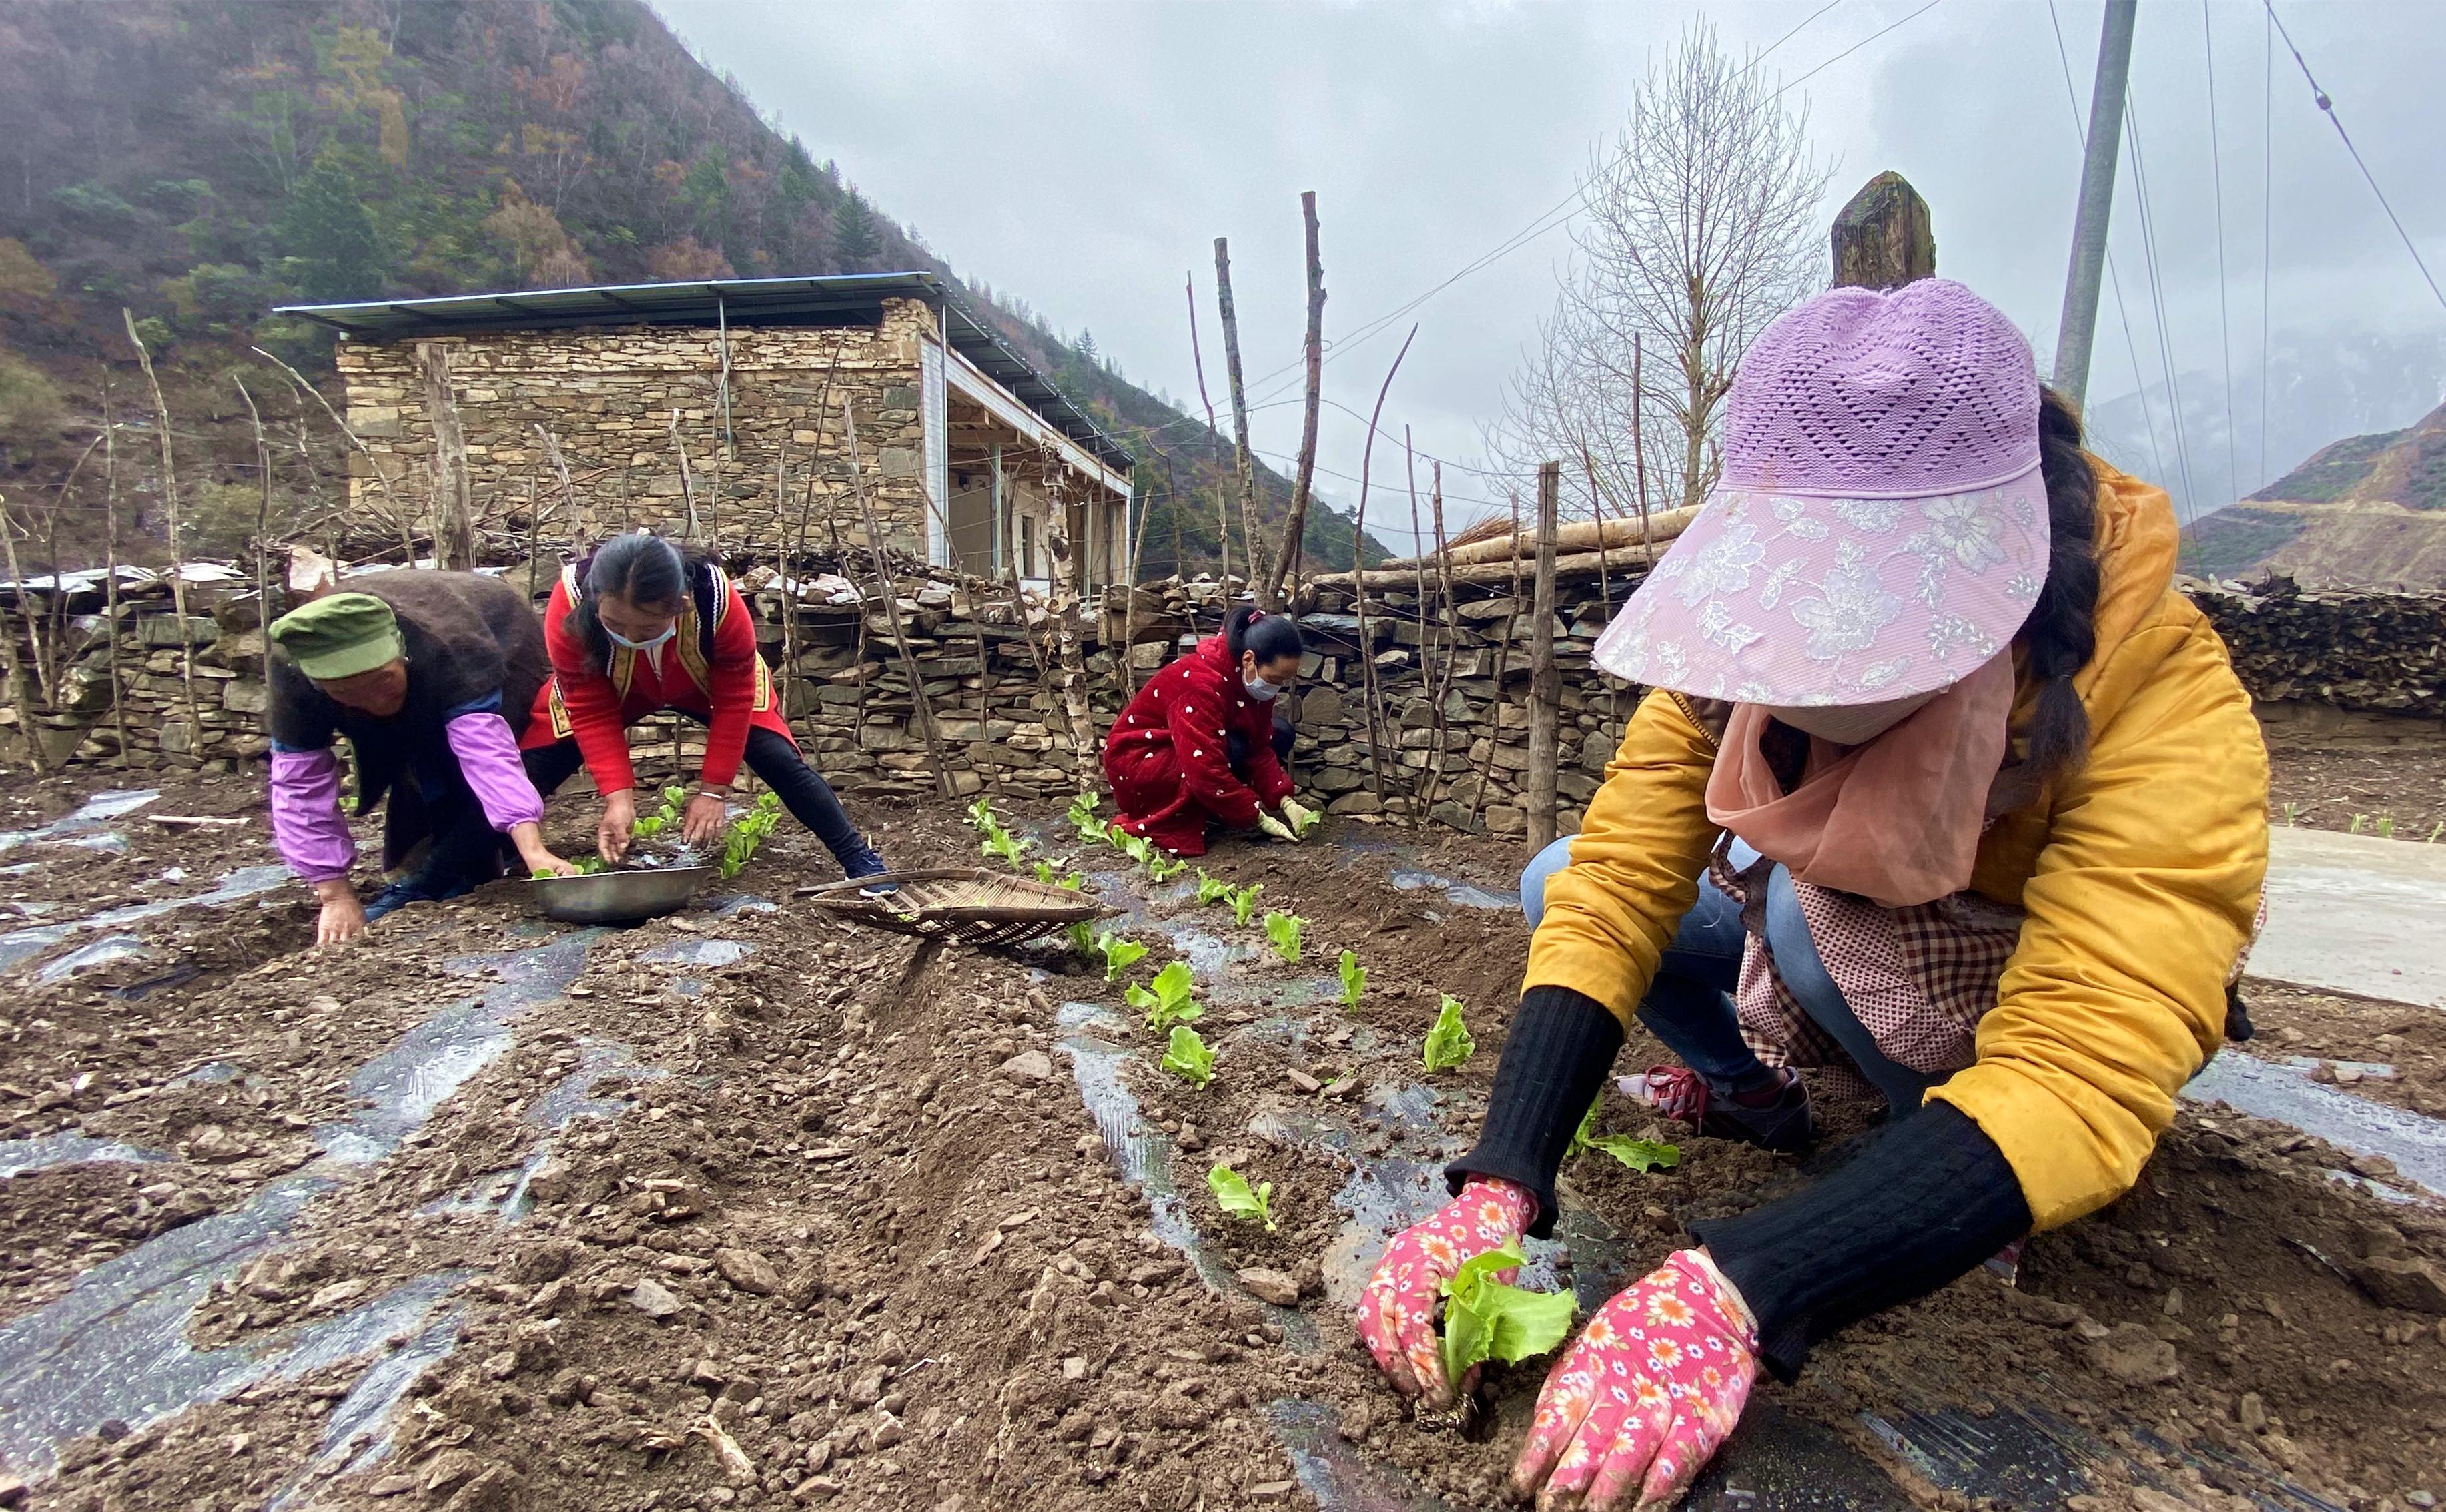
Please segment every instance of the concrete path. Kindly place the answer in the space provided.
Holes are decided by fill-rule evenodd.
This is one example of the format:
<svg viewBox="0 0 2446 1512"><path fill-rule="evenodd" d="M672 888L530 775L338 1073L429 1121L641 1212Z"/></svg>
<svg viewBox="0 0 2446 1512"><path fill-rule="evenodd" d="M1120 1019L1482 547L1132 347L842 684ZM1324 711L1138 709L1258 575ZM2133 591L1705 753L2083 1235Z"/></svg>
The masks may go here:
<svg viewBox="0 0 2446 1512"><path fill-rule="evenodd" d="M2267 925L2248 960L2248 974L2275 981L2435 1008L2446 1008L2446 845L2281 826L2272 830Z"/></svg>

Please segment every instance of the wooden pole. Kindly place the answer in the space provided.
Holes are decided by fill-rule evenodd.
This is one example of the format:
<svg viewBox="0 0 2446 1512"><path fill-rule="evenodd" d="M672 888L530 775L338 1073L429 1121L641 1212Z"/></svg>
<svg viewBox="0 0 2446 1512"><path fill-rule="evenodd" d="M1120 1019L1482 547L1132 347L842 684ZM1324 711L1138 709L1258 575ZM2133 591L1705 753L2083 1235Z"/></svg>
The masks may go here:
<svg viewBox="0 0 2446 1512"><path fill-rule="evenodd" d="M1634 333L1633 401L1631 416L1637 505L1644 546L1651 548L1649 561L1653 561L1646 474L1642 428L1644 403L1643 344L1640 335Z"/></svg>
<svg viewBox="0 0 2446 1512"><path fill-rule="evenodd" d="M1271 570L1258 599L1259 607L1271 614L1278 611L1283 600L1282 588L1288 569L1301 553L1315 465L1321 401L1322 321L1326 293L1324 286L1315 193L1311 191L1302 195L1306 252L1307 322L1304 354L1306 371L1302 441L1296 463L1292 498L1281 550L1273 557Z"/></svg>
<svg viewBox="0 0 2446 1512"><path fill-rule="evenodd" d="M1509 572L1511 612L1505 633L1497 642L1493 709L1494 716L1488 731L1489 750L1478 773L1479 782L1472 805L1473 822L1483 812L1495 767L1495 747L1500 744L1503 725L1504 687L1509 669L1509 652L1514 637L1510 631L1519 618L1518 599L1522 583L1519 550L1520 529L1520 511L1516 490L1510 494L1512 529L1508 538L1512 554Z"/></svg>
<svg viewBox="0 0 2446 1512"><path fill-rule="evenodd" d="M1831 229L1834 286L1891 289L1935 274L1935 253L1928 203L1900 174L1886 171L1872 178L1839 211ZM2108 174L2111 187L2112 161L2110 148Z"/></svg>
<svg viewBox="0 0 2446 1512"><path fill-rule="evenodd" d="M1232 290L1227 237L1217 237L1214 244L1220 316L1224 333L1229 390L1235 422L1234 463L1241 492L1244 544L1249 569L1248 581L1253 590L1269 579L1263 537L1257 517L1254 474L1234 303ZM1270 611L1272 607L1260 597L1260 607Z"/></svg>
<svg viewBox="0 0 2446 1512"><path fill-rule="evenodd" d="M1457 671L1458 650L1454 595L1440 490L1440 460L1431 463L1431 507L1439 585L1439 621L1444 641L1442 666L1431 696L1432 744L1419 799L1419 807L1422 815L1434 801L1443 771L1448 723L1445 708Z"/></svg>
<svg viewBox="0 0 2446 1512"><path fill-rule="evenodd" d="M107 646L107 667L110 679L113 715L122 766L126 765L131 749L126 719L121 652L122 623L118 574L119 564L118 491L115 447L115 412L111 398L107 367L103 370L103 411L105 444L105 604L110 632Z"/></svg>
<svg viewBox="0 0 2446 1512"><path fill-rule="evenodd" d="M1557 756L1560 684L1553 647L1555 533L1558 522L1560 463L1549 462L1539 467L1537 508L1538 545L1532 612L1534 621L1531 636L1532 670L1528 732L1529 743L1527 783L1529 844L1533 854L1553 841L1556 826Z"/></svg>
<svg viewBox="0 0 2446 1512"><path fill-rule="evenodd" d="M188 644L188 610L183 571L184 558L179 501L175 466L171 416L148 350L138 332L131 312L122 306L122 317L126 331L137 352L154 404L161 462L165 514L171 548L171 578L174 611L180 620L180 667L192 751L201 748L203 730L195 682L193 648Z"/></svg>
<svg viewBox="0 0 2446 1512"><path fill-rule="evenodd" d="M35 690L30 687L25 660L19 654L16 633L5 611L0 611L0 671L5 671L10 702L29 765L37 774L47 772L47 755L38 733ZM28 625L30 649L39 645L33 637L34 614L28 605L23 576L16 564L12 523L7 512L5 496L0 496L0 543L6 543L14 609Z"/></svg>
<svg viewBox="0 0 2446 1512"><path fill-rule="evenodd" d="M668 432L676 452L683 490L685 517L684 541L694 542L698 529L698 519L688 459L679 428L680 410L675 406L668 413Z"/></svg>
<svg viewBox="0 0 2446 1512"><path fill-rule="evenodd" d="M910 682L913 706L927 747L940 796L954 797L950 771L920 671L898 612L896 590L891 576L882 532L865 483L851 400L843 395L844 430L854 485L866 522L870 558L902 668ZM676 440L676 414L674 410L673 434Z"/></svg>
<svg viewBox="0 0 2446 1512"><path fill-rule="evenodd" d="M1383 747L1381 734L1382 697L1375 664L1374 650L1366 620L1366 594L1364 584L1354 594L1369 747L1371 788L1381 807L1385 796ZM1364 540L1372 469L1372 448L1389 387L1419 329L1415 324L1386 373L1370 418L1367 438L1363 449L1362 489L1356 512L1356 539Z"/></svg>
<svg viewBox="0 0 2446 1512"><path fill-rule="evenodd" d="M435 443L435 473L437 514L434 543L438 568L449 571L472 571L475 564L473 508L464 437L452 392L448 349L438 342L419 343L426 405Z"/></svg>
<svg viewBox="0 0 2446 1512"><path fill-rule="evenodd" d="M1052 569L1053 597L1049 607L1056 628L1056 652L1059 663L1058 685L1074 758L1074 776L1080 792L1093 792L1101 767L1093 716L1086 693L1086 677L1079 650L1077 575L1063 520L1063 512L1057 495L1045 538Z"/></svg>
<svg viewBox="0 0 2446 1512"><path fill-rule="evenodd" d="M1214 410L1204 377L1196 326L1193 271L1186 277L1193 358L1201 400L1209 421L1210 440L1219 446L1221 441ZM1225 493L1218 487L1216 492L1219 564L1218 580L1227 580L1231 575L1228 507ZM1176 544L1175 571L1186 580L1185 565L1180 559L1177 501L1173 505Z"/></svg>
<svg viewBox="0 0 2446 1512"><path fill-rule="evenodd" d="M1604 523L1604 503L1590 453L1584 444L1582 447L1583 463L1591 499L1591 504L1601 527ZM1609 623L1615 611L1610 595L1609 573L1604 556L1599 554L1600 604ZM1608 720L1605 731L1609 739L1619 741L1619 684L1609 688Z"/></svg>
<svg viewBox="0 0 2446 1512"><path fill-rule="evenodd" d="M269 647L269 627L273 617L268 582L267 536L273 485L270 449L265 435L259 411L242 380L233 373L233 381L250 411L260 479L256 528L254 535L254 577L257 594L258 629L262 635L267 655Z"/></svg>

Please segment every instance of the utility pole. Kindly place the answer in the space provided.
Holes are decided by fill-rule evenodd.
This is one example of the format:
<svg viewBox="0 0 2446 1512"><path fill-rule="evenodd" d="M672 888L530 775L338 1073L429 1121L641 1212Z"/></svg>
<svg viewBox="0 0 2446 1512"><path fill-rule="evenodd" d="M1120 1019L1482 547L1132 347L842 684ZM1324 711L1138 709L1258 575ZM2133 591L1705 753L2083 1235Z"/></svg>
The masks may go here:
<svg viewBox="0 0 2446 1512"><path fill-rule="evenodd" d="M2137 0L2106 0L2067 283L2060 322L2052 387L2079 409L2085 395L2115 187Z"/></svg>

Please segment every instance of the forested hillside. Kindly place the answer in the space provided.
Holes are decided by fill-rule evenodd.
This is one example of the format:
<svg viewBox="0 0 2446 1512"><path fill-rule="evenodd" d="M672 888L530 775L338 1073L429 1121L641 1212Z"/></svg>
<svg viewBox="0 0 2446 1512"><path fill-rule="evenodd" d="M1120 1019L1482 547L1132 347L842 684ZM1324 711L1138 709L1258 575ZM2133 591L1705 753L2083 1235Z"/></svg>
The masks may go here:
<svg viewBox="0 0 2446 1512"><path fill-rule="evenodd" d="M57 506L70 545L92 542L107 477L99 456L67 481L108 409L125 421L150 411L120 312L128 307L160 363L176 425L190 550L234 552L253 528L262 482L240 382L273 422L273 523L301 527L331 502L332 439L308 405L305 446L296 444L298 404L250 346L267 347L321 382L329 371L326 337L264 312L276 304L574 284L950 268L798 138L781 135L734 86L706 69L636 0L20 0L0 9L0 482L21 529ZM1215 490L1230 479L1229 448L1024 311L962 286L1016 347L1131 447L1151 503L1145 569L1170 571L1176 522L1166 489L1178 489L1180 551L1192 570L1214 562ZM157 478L124 454L116 459L126 517L159 537L162 514ZM1319 506L1306 535L1311 563L1348 565L1351 522ZM1267 519L1280 521L1289 487L1270 471L1262 479Z"/></svg>

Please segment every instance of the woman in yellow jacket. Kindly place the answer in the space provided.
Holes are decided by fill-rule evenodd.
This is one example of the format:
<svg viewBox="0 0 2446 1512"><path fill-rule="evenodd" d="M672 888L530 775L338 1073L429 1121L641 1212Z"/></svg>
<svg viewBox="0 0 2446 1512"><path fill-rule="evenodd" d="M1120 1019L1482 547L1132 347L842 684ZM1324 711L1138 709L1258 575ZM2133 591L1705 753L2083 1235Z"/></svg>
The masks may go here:
<svg viewBox="0 0 2446 1512"><path fill-rule="evenodd" d="M2229 983L2252 927L2267 860L2267 761L2249 704L2217 635L2172 584L2177 528L2166 497L2085 455L2073 411L2038 386L2028 347L2004 315L1957 284L1931 278L1888 293L1837 289L1777 321L1745 356L1730 400L1722 482L1598 645L1600 666L1648 688L1579 834L1523 880L1536 933L1479 1141L1447 1173L1457 1200L1392 1243L1361 1300L1359 1329L1396 1387L1439 1405L1452 1399L1434 1342L1438 1285L1463 1260L1553 1223L1555 1169L1636 1015L1684 1062L1637 1079L1649 1102L1712 1134L1797 1148L1816 1132L1794 1065L1854 1068L1890 1100L1891 1119L1814 1185L1735 1218L1693 1224L1693 1243L1601 1309L1551 1370L1513 1479L1543 1507L1646 1503L1676 1495L1737 1422L1759 1365L1789 1380L1814 1342L1868 1314L1932 1292L2030 1232L2066 1224L2128 1191L2173 1113L2175 1093L2221 1043Z"/></svg>

